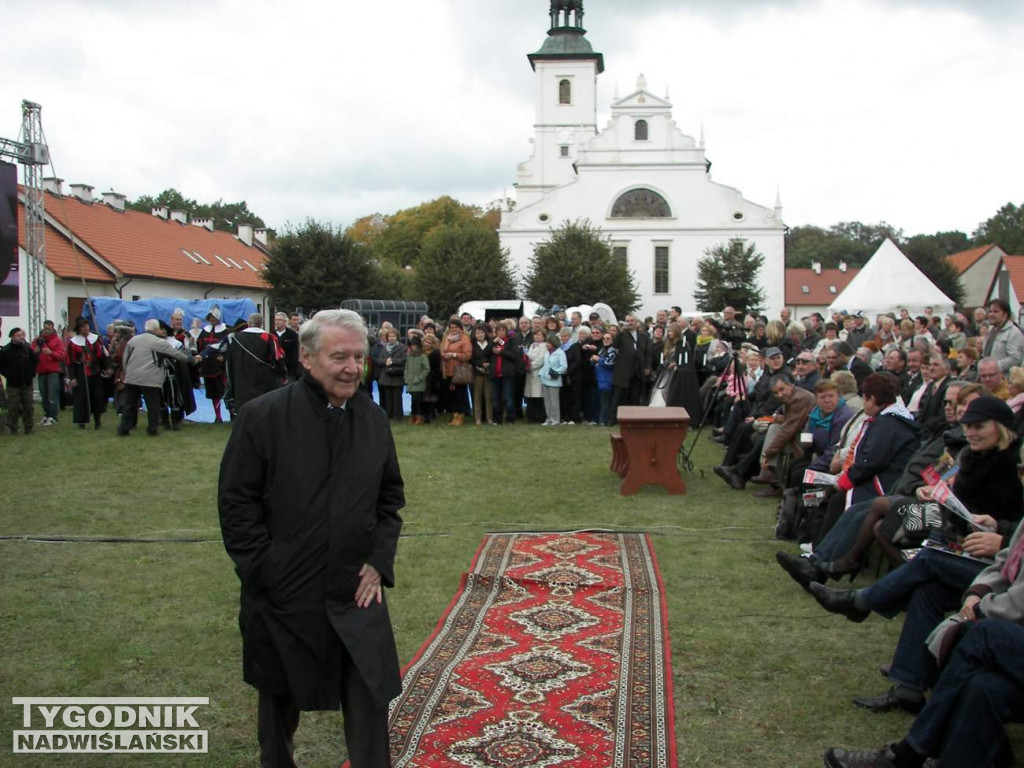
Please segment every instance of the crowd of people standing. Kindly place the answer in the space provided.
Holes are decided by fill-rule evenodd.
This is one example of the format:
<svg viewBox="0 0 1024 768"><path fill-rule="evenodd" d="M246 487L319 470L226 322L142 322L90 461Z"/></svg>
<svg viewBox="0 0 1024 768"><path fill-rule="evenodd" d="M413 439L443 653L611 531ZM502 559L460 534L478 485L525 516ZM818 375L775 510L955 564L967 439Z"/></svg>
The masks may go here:
<svg viewBox="0 0 1024 768"><path fill-rule="evenodd" d="M80 429L101 429L107 410L114 410L118 417L117 434L128 437L136 427L140 407L144 402L147 415L147 434L157 436L161 426L177 432L187 416L196 411L195 391L202 390L212 406L216 423L224 423L223 405L233 414L248 401L299 377L298 315L276 314L274 330L263 330L263 316L257 313L230 328L222 322L220 309L215 305L202 323L198 318L186 329L184 309L173 309L168 322L160 318L147 318L140 330L130 321L113 321L99 334L87 317L80 317L62 331L48 319L33 339L20 327L8 331L9 343L0 349L0 374L6 382L0 389L0 408L6 411L0 422L0 432L30 435L36 427L54 427L65 410L70 409L72 423ZM35 415L36 388L43 415L37 423Z"/></svg>

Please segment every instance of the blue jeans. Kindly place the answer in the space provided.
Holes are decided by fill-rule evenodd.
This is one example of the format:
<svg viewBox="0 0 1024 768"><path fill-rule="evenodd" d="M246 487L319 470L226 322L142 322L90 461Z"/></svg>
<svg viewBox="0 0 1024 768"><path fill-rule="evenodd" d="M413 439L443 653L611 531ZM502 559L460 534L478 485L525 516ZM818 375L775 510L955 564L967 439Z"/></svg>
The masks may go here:
<svg viewBox="0 0 1024 768"><path fill-rule="evenodd" d="M961 607L963 593L983 568L983 564L923 548L914 559L893 571L861 592L868 606L874 611L887 618L893 618L905 610L906 617L894 655L889 679L897 684L923 692L929 685L930 668L929 653L924 641L946 613Z"/></svg>
<svg viewBox="0 0 1024 768"><path fill-rule="evenodd" d="M941 675L926 706L918 716L907 736L907 741L920 754L940 758L943 766L992 766L1006 739L1002 724L1011 721L1020 721L1024 714L1024 666L1019 662L1024 654L1024 627L1008 621L983 620L972 627L958 645Z"/></svg>
<svg viewBox="0 0 1024 768"><path fill-rule="evenodd" d="M38 374L38 386L42 402L42 408L45 416L54 420L57 420L59 414L60 400L60 373Z"/></svg>
<svg viewBox="0 0 1024 768"><path fill-rule="evenodd" d="M857 538L863 523L874 500L851 505L838 519L834 525L817 546L812 557L821 562L830 562L838 559L844 555L851 549Z"/></svg>
<svg viewBox="0 0 1024 768"><path fill-rule="evenodd" d="M598 421L602 426L607 426L613 424L613 402L615 393L614 389L610 388L609 389L599 390L600 403Z"/></svg>

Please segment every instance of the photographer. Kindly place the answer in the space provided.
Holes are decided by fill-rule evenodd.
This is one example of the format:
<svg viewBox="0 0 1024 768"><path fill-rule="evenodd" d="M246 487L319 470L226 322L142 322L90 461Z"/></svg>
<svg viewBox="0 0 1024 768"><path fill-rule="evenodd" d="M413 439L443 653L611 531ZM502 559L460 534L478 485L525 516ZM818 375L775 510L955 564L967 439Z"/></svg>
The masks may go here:
<svg viewBox="0 0 1024 768"><path fill-rule="evenodd" d="M736 310L730 306L726 306L722 312L722 319L709 318L709 322L715 327L718 333L718 338L731 345L734 350L738 350L746 339L746 332L742 324L735 319L736 315Z"/></svg>

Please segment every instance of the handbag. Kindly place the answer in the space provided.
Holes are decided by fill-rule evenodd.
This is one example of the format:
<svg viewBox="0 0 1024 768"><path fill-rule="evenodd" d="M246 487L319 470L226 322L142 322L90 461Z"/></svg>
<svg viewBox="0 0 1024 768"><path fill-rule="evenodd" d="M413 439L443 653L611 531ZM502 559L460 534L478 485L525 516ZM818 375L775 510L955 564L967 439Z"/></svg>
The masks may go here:
<svg viewBox="0 0 1024 768"><path fill-rule="evenodd" d="M467 385L472 383L473 379L473 368L469 363L459 362L454 363L451 380L454 385Z"/></svg>

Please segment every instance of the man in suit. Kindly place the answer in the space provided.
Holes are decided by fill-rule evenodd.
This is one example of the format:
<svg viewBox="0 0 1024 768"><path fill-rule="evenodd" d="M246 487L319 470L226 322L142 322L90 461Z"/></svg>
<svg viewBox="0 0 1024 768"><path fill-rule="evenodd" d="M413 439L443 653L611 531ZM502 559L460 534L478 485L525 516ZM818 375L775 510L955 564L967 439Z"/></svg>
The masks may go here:
<svg viewBox="0 0 1024 768"><path fill-rule="evenodd" d="M862 383L867 377L873 373L871 367L857 356L853 347L848 341L843 341L833 345L838 358L839 365L852 373L856 379L859 389Z"/></svg>
<svg viewBox="0 0 1024 768"><path fill-rule="evenodd" d="M901 397L905 404L909 405L914 394L924 383L923 376L921 371L924 354L921 349L915 347L906 352L906 380L901 391Z"/></svg>
<svg viewBox="0 0 1024 768"><path fill-rule="evenodd" d="M935 437L947 427L944 406L944 401L946 390L950 380L950 360L938 352L930 356L929 363L929 372L931 376L931 380L920 400L920 406L916 417L924 432L924 439Z"/></svg>
<svg viewBox="0 0 1024 768"><path fill-rule="evenodd" d="M626 315L624 328L616 337L615 346L618 351L613 376L613 386L615 390L615 405L640 405L644 383L650 372L650 338L642 329L638 319L634 314Z"/></svg>

